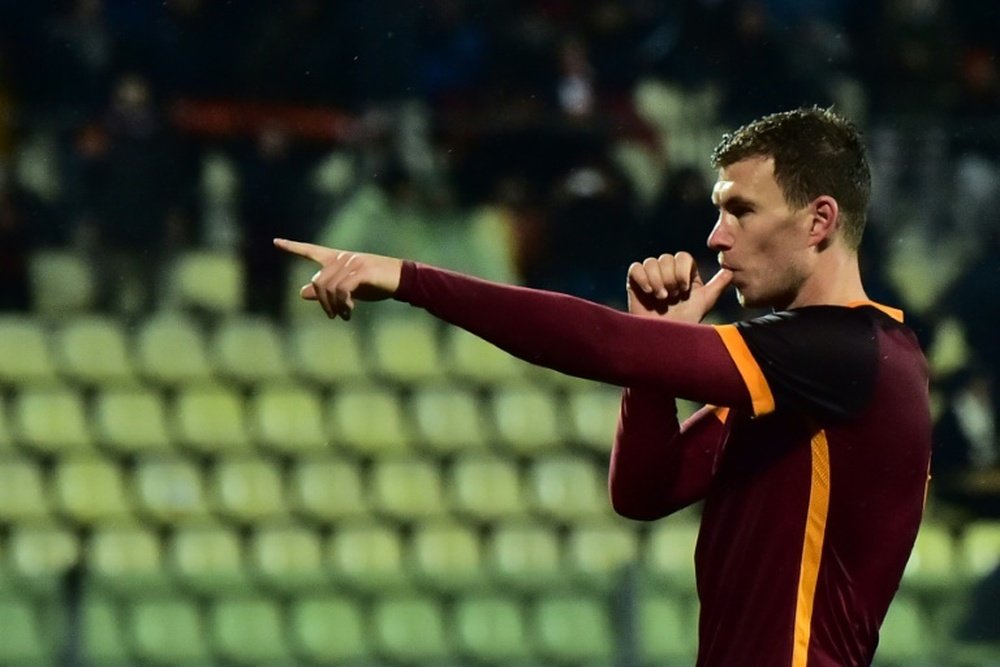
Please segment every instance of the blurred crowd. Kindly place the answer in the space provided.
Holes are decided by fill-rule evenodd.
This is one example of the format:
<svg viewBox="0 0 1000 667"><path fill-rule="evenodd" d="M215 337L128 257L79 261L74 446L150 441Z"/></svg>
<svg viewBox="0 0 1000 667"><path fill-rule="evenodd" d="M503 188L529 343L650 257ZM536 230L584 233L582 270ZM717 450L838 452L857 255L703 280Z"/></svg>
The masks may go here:
<svg viewBox="0 0 1000 667"><path fill-rule="evenodd" d="M0 0L0 309L30 309L27 263L37 247L68 247L90 255L103 274L102 307L115 311L116 285L124 279L144 286L142 309L154 305L162 265L185 248L207 247L238 252L248 268L248 308L280 316L288 290L287 267L268 242L279 235L408 256L493 278L556 289L620 307L624 270L634 258L689 248L710 272L713 259L703 243L714 219L707 154L722 132L764 113L801 105L833 105L867 130L876 177L876 200L862 255L872 298L908 307L917 333L934 350L942 321L957 325L963 349L938 368L940 473L1000 467L997 430L1000 366L995 340L1000 240L1000 77L997 60L1000 14L991 3L938 0L422 0L164 0ZM1000 516L999 502L955 485L952 501ZM739 317L735 303L725 304L725 317Z"/></svg>

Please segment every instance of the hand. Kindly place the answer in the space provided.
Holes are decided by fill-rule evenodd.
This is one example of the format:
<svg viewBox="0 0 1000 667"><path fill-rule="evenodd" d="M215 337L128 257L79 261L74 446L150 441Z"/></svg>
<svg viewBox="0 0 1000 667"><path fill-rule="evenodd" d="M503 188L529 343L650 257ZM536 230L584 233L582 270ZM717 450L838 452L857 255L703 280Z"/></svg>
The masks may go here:
<svg viewBox="0 0 1000 667"><path fill-rule="evenodd" d="M707 284L702 280L693 257L689 253L681 252L674 255L665 253L657 258L648 258L641 262L635 262L629 267L627 283L628 309L630 313L650 317L662 317L674 320L699 323L716 303L719 297L732 280L732 272L721 268Z"/></svg>
<svg viewBox="0 0 1000 667"><path fill-rule="evenodd" d="M377 255L336 250L319 245L274 238L274 245L280 249L314 261L321 265L321 269L313 276L309 284L302 287L300 294L303 299L318 301L330 319L338 317L349 320L354 307L354 298L364 301L383 300L392 297L398 289L402 267L402 260Z"/></svg>

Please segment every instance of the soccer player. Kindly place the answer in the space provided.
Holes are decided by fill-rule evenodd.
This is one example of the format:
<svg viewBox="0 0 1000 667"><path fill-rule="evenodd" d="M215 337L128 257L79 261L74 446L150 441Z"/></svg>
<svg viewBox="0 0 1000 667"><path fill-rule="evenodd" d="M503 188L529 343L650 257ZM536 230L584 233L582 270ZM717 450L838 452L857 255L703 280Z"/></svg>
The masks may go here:
<svg viewBox="0 0 1000 667"><path fill-rule="evenodd" d="M712 156L719 173L712 197L720 215L707 240L722 268L705 283L688 253L666 254L631 265L628 275L629 314L564 295L491 283L409 261L277 240L277 246L322 265L301 295L319 303L329 316L348 318L356 300L399 299L464 328L529 362L624 387L619 426L611 456L609 489L615 511L632 519L655 520L702 499L705 506L695 558L700 609L698 666L841 667L870 664L878 642L878 630L898 585L918 530L929 478L930 424L926 362L900 311L868 300L862 284L857 255L870 194L870 173L861 137L852 124L828 110L802 109L765 116L724 137ZM729 285L746 307L771 307L772 314L720 327L699 324ZM707 404L682 425L677 424L675 397Z"/></svg>

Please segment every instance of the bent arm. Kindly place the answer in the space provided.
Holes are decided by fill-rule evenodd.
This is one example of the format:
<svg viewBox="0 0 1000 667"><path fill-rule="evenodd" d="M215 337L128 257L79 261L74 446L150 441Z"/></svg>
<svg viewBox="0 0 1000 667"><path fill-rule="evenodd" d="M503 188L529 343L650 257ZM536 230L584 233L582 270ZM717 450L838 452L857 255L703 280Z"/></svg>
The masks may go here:
<svg viewBox="0 0 1000 667"><path fill-rule="evenodd" d="M395 298L421 308L488 341L523 360L575 376L630 387L651 387L669 395L710 404L746 408L751 404L746 386L722 339L713 327L631 315L567 295L495 283L408 261L403 266Z"/></svg>

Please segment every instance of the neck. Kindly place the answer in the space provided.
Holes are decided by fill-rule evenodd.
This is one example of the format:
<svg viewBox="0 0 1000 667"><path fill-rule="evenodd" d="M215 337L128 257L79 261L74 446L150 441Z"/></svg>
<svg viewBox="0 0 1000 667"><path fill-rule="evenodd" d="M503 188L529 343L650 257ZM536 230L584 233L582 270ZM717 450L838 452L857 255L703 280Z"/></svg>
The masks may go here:
<svg viewBox="0 0 1000 667"><path fill-rule="evenodd" d="M852 302L868 300L861 279L857 253L837 247L831 247L820 253L811 273L801 286L789 308L817 305L846 305Z"/></svg>

